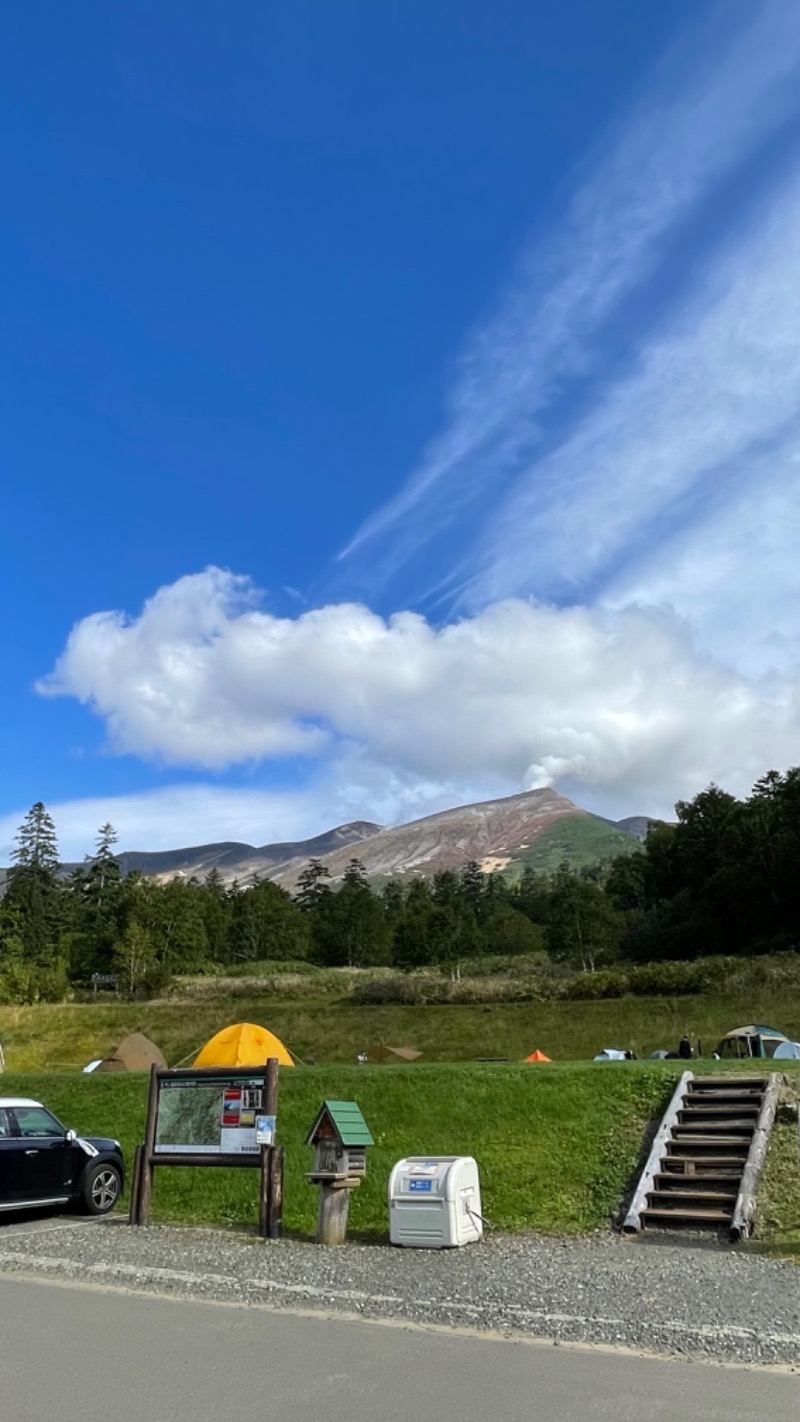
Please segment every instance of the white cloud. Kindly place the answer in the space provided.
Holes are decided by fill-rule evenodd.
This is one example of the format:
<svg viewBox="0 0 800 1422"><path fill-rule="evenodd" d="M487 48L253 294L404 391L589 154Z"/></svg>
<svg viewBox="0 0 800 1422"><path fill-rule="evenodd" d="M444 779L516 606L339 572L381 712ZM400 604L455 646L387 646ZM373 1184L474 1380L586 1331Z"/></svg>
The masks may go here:
<svg viewBox="0 0 800 1422"><path fill-rule="evenodd" d="M547 427L547 413L573 379L604 370L606 328L620 306L653 273L667 245L693 208L773 135L800 106L800 34L795 7L775 0L755 6L722 6L707 33L693 35L651 79L647 95L595 157L591 175L577 187L562 221L528 254L496 316L469 340L460 361L460 374L448 400L448 423L400 494L368 519L345 550L345 557L380 537L388 541L380 566L389 571L438 531L477 490L494 491L502 474L530 467Z"/></svg>
<svg viewBox="0 0 800 1422"><path fill-rule="evenodd" d="M291 620L256 610L249 583L215 568L161 589L135 619L105 612L77 623L43 692L77 697L105 720L112 750L179 765L218 768L302 751L318 779L307 793L321 815L309 833L355 815L384 821L424 813L457 800L548 784L577 784L628 801L631 811L667 812L677 796L692 795L712 778L741 792L768 766L784 767L795 758L800 718L796 682L784 678L768 697L738 674L696 653L688 626L666 613L629 607L615 612L556 608L510 600L437 630L416 613L400 613L385 621L361 605L326 606Z"/></svg>

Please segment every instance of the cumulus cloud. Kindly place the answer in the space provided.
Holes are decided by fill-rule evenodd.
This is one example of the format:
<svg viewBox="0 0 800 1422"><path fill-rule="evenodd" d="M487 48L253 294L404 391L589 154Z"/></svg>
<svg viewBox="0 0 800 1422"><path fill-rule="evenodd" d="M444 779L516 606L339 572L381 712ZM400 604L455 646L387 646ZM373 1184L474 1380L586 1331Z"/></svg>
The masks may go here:
<svg viewBox="0 0 800 1422"><path fill-rule="evenodd" d="M117 612L92 615L76 625L52 674L39 685L43 694L74 696L105 720L111 749L175 765L216 769L299 754L317 775L316 802L340 809L350 803L363 815L383 796L382 820L437 808L458 798L549 785L584 785L653 812L666 812L678 795L693 794L712 778L742 791L767 767L791 762L800 726L796 683L786 678L768 696L739 674L696 652L688 625L669 613L634 607L613 610L563 609L513 599L491 605L476 615L437 629L417 613L401 612L386 620L361 605L340 603L283 619L258 609L249 582L217 568L162 587L135 618Z"/></svg>

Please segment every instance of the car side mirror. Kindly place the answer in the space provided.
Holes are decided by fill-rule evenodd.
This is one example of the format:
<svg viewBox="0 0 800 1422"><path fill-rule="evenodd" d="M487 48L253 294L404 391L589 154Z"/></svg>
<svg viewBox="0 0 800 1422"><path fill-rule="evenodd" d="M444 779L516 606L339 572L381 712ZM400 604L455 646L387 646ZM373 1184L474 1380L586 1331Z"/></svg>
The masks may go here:
<svg viewBox="0 0 800 1422"><path fill-rule="evenodd" d="M77 1132L72 1129L66 1130L65 1139L65 1144L68 1145L74 1144L77 1139Z"/></svg>

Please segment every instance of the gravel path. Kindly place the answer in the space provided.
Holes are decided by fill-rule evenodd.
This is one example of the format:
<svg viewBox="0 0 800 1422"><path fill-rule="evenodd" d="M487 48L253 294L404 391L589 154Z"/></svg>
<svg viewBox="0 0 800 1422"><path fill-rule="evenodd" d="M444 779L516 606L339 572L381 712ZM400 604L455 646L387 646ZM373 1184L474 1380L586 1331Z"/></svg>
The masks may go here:
<svg viewBox="0 0 800 1422"><path fill-rule="evenodd" d="M793 1265L702 1242L680 1243L601 1236L579 1240L497 1236L458 1251L411 1251L353 1244L333 1250L293 1241L268 1243L219 1231L155 1226L134 1231L121 1219L90 1221L65 1218L0 1225L0 1270L209 1300L311 1309L524 1334L556 1340L620 1345L675 1355L698 1355L726 1362L800 1364L800 1271Z"/></svg>

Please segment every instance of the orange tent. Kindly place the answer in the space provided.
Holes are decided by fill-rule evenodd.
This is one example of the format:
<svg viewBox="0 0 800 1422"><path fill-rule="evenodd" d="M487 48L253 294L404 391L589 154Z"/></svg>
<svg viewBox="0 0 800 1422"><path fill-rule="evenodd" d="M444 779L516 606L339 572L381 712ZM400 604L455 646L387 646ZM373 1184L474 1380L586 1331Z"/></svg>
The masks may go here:
<svg viewBox="0 0 800 1422"><path fill-rule="evenodd" d="M549 1062L552 1060L538 1049L523 1060L530 1063L539 1062Z"/></svg>
<svg viewBox="0 0 800 1422"><path fill-rule="evenodd" d="M194 1067L239 1066L263 1066L269 1058L274 1057L284 1066L293 1066L293 1060L287 1049L278 1037L259 1025L248 1023L238 1023L225 1028L208 1041L195 1060Z"/></svg>

